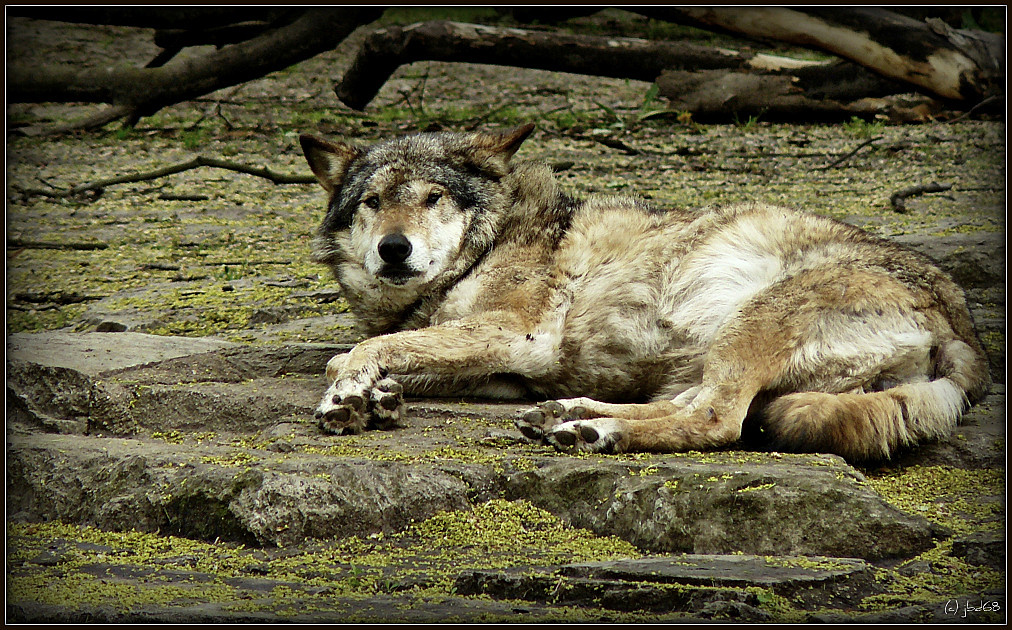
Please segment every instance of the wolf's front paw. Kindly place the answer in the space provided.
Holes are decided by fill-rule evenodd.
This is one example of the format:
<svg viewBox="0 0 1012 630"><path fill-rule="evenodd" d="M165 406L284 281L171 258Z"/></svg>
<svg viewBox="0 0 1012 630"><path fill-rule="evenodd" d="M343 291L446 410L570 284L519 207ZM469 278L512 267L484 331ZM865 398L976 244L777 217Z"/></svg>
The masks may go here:
<svg viewBox="0 0 1012 630"><path fill-rule="evenodd" d="M538 403L536 407L525 411L514 421L515 425L526 438L536 441L542 441L550 429L563 422L584 418L591 417L586 407L580 403L581 399L569 399L567 400L555 400Z"/></svg>
<svg viewBox="0 0 1012 630"><path fill-rule="evenodd" d="M320 404L315 414L323 431L336 434L357 434L369 427L388 429L398 424L403 417L403 387L396 381L390 378L385 378L369 389L335 385L330 388Z"/></svg>
<svg viewBox="0 0 1012 630"><path fill-rule="evenodd" d="M335 387L330 387L317 409L315 415L319 422L320 428L327 433L340 434L358 434L368 425L368 419L365 394L356 392L342 393Z"/></svg>
<svg viewBox="0 0 1012 630"><path fill-rule="evenodd" d="M627 440L620 420L609 418L595 418L597 419L570 421L559 424L546 433L545 440L561 452L577 452L619 453L625 451Z"/></svg>
<svg viewBox="0 0 1012 630"><path fill-rule="evenodd" d="M371 424L380 429L387 429L399 424L403 417L403 385L390 378L385 378L377 383L370 393L370 408Z"/></svg>

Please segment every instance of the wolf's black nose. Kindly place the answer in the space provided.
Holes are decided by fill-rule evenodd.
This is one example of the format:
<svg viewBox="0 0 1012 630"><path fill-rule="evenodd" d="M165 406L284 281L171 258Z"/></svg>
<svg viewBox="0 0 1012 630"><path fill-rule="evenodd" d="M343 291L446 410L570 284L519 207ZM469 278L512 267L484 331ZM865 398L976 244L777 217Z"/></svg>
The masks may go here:
<svg viewBox="0 0 1012 630"><path fill-rule="evenodd" d="M412 250L412 246L410 242L403 234L396 232L384 236L379 243L378 248L379 255L383 261L389 264L396 264L403 263L410 255Z"/></svg>

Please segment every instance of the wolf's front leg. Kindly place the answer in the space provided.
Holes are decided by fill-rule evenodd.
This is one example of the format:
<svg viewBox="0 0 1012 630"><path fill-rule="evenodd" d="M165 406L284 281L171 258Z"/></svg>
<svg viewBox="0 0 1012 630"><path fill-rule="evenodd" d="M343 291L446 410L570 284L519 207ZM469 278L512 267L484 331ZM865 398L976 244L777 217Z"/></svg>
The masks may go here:
<svg viewBox="0 0 1012 630"><path fill-rule="evenodd" d="M427 374L458 377L480 377L509 372L511 365L510 344L525 334L513 332L508 322L496 319L491 321L466 321L375 337L360 343L347 354L335 356L327 365L327 377L333 381L316 411L322 430L333 433L358 433L370 426L385 428L396 424L403 416L402 387L387 374Z"/></svg>

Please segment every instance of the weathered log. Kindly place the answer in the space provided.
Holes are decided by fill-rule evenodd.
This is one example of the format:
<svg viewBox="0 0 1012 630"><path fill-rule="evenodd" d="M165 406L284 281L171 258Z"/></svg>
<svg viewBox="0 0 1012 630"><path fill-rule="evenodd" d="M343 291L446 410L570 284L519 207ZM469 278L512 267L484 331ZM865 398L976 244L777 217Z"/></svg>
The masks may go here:
<svg viewBox="0 0 1012 630"><path fill-rule="evenodd" d="M776 7L670 7L654 8L638 7L635 11L651 17L731 32L756 38L770 39L820 49L850 60L884 76L904 82L917 89L945 99L975 103L1003 90L1004 74L1004 36L984 32L953 29L940 19L917 20L881 8L865 7L791 9Z"/></svg>
<svg viewBox="0 0 1012 630"><path fill-rule="evenodd" d="M672 110L690 112L695 120L702 122L724 121L754 117L767 121L833 121L848 120L855 116L870 118L880 115L903 121L923 120L927 114L912 111L907 104L894 102L886 98L903 92L906 88L904 84L873 75L856 65L841 61L826 65L760 73L731 70L666 71L657 78L658 95L667 98ZM932 102L926 97L920 97L926 104Z"/></svg>
<svg viewBox="0 0 1012 630"><path fill-rule="evenodd" d="M36 66L28 64L17 64L8 68L8 101L13 102L104 102L128 108L138 116L148 115L165 106L197 97L219 89L259 78L333 48L357 27L380 16L382 9L368 8L317 8L305 10L301 17L284 26L263 33L252 39L231 45L178 65L143 68L113 68L82 69L72 66Z"/></svg>
<svg viewBox="0 0 1012 630"><path fill-rule="evenodd" d="M159 29L209 29L247 21L277 22L287 15L297 16L303 9L287 7L270 7L188 6L184 7L158 6L77 6L45 7L20 6L8 9L8 17L18 17L83 24L124 26Z"/></svg>
<svg viewBox="0 0 1012 630"><path fill-rule="evenodd" d="M578 35L442 21L430 21L402 27L394 26L377 29L367 37L351 66L335 89L338 99L356 110L365 107L399 66L423 60L492 64L650 81L654 80L665 70L732 69L774 70L826 65L822 62L802 61L769 55L730 50L683 41L652 41L643 39Z"/></svg>

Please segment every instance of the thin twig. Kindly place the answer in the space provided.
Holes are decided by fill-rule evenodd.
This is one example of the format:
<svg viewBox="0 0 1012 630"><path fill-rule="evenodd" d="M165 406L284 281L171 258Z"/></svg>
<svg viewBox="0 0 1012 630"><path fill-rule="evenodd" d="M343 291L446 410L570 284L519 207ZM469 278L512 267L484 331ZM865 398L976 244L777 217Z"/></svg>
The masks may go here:
<svg viewBox="0 0 1012 630"><path fill-rule="evenodd" d="M890 198L890 202L895 212L904 213L908 211L904 201L910 197L928 193L942 192L950 190L953 186L952 184L938 184L937 182L915 186L901 190L893 194Z"/></svg>
<svg viewBox="0 0 1012 630"><path fill-rule="evenodd" d="M61 292L49 293L23 292L18 292L12 296L15 301L23 303L44 304L57 304L62 305L75 304L90 301L97 301L105 298L107 296L83 295L72 293L65 293Z"/></svg>
<svg viewBox="0 0 1012 630"><path fill-rule="evenodd" d="M97 242L59 242L37 241L28 240L17 238L12 238L7 241L7 248L42 249L73 250L84 250L82 251L107 249L109 245L105 243Z"/></svg>
<svg viewBox="0 0 1012 630"><path fill-rule="evenodd" d="M105 125L115 120L128 116L135 110L130 106L115 105L104 108L100 111L90 116L80 120L66 123L51 125L41 125L25 127L15 130L17 134L33 137L38 137L60 135L73 132L94 129Z"/></svg>
<svg viewBox="0 0 1012 630"><path fill-rule="evenodd" d="M819 167L815 170L828 170L835 167L849 159L863 148L882 138L882 136L876 136L867 140L859 145L854 149L827 166Z"/></svg>
<svg viewBox="0 0 1012 630"><path fill-rule="evenodd" d="M198 156L188 161L148 171L104 179L77 186L66 190L48 191L35 189L23 191L27 194L39 195L54 198L62 198L74 196L88 191L102 189L112 185L148 181L205 166L243 173L267 179L275 184L295 184L316 183L316 178L311 175L292 175L277 173L265 167L257 167L206 156Z"/></svg>
<svg viewBox="0 0 1012 630"><path fill-rule="evenodd" d="M993 95L986 98L972 107L972 108L963 114L947 122L947 124L952 124L963 120L971 116L979 110L994 102L1000 98L998 95Z"/></svg>

